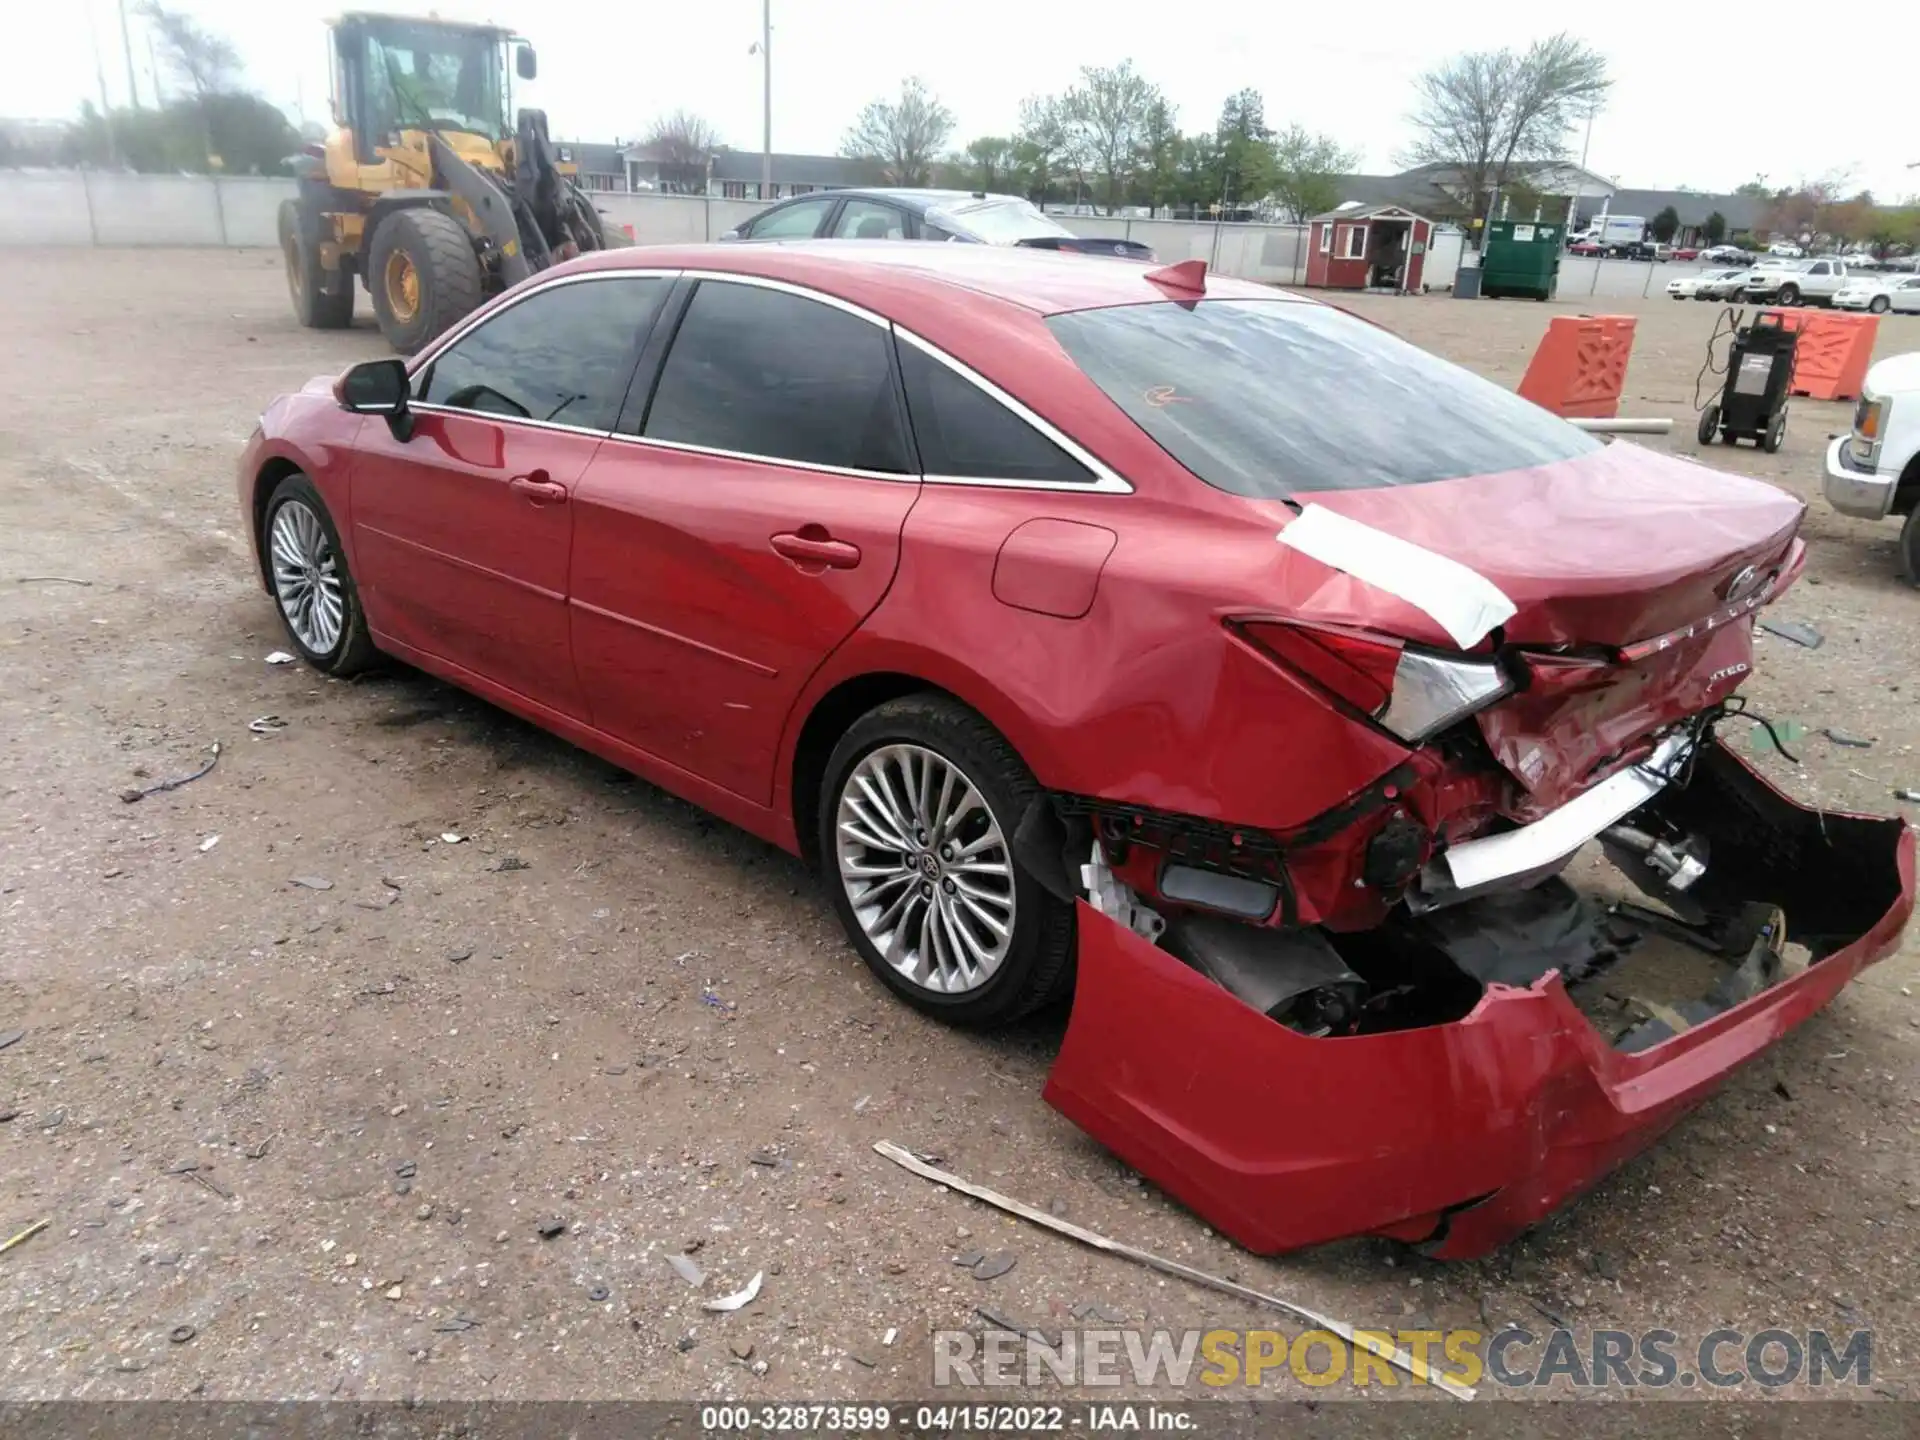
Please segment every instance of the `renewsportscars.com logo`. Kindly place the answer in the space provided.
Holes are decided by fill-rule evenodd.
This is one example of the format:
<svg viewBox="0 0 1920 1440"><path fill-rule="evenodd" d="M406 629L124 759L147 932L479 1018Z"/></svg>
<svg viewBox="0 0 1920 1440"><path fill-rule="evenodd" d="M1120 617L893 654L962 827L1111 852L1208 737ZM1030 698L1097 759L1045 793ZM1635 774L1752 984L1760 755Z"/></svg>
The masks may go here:
<svg viewBox="0 0 1920 1440"><path fill-rule="evenodd" d="M1183 1389L1255 1388L1287 1376L1308 1387L1458 1385L1537 1389L1562 1384L1578 1388L1669 1389L1853 1385L1871 1385L1873 1333L1858 1329L1838 1338L1823 1330L1714 1330L1690 1343L1672 1330L1595 1330L1585 1335L1562 1327L1537 1334L1517 1325L1490 1334L1477 1330L1358 1330L1353 1345L1327 1330L1309 1330L1292 1337L1278 1330L1189 1330L1091 1329L1061 1332L1057 1342L1038 1333L935 1331L932 1381L937 1388L1061 1385ZM1414 1359L1412 1375L1387 1360L1396 1346Z"/></svg>

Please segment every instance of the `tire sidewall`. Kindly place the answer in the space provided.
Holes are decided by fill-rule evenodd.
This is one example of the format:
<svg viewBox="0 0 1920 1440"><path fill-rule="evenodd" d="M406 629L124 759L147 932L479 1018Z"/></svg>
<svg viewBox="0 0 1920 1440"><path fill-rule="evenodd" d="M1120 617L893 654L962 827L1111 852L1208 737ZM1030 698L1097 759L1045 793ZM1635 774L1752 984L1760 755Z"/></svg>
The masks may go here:
<svg viewBox="0 0 1920 1440"><path fill-rule="evenodd" d="M1047 892L1012 858L1013 835L1035 790L1030 781L1010 783L1001 762L973 743L963 727L939 723L944 716L930 708L900 714L885 705L856 722L836 746L825 769L818 806L817 840L822 878L834 908L857 952L883 984L914 1007L955 1025L985 1026L1016 1018L1033 1008L1023 997L1063 923L1071 946L1072 911ZM927 991L899 974L864 934L839 871L836 825L842 790L856 766L875 750L894 743L912 743L932 751L959 768L981 793L1007 842L1015 895L1014 937L1005 960L986 985L958 997Z"/></svg>
<svg viewBox="0 0 1920 1440"><path fill-rule="evenodd" d="M363 622L357 590L345 550L329 510L317 488L305 474L297 472L281 479L270 497L263 518L260 543L268 572L268 589L287 638L296 652L314 668L330 673L346 659ZM329 652L315 652L299 638L288 619L272 576L271 539L275 518L289 501L300 500L316 515L332 547L341 577L344 612L339 639Z"/></svg>

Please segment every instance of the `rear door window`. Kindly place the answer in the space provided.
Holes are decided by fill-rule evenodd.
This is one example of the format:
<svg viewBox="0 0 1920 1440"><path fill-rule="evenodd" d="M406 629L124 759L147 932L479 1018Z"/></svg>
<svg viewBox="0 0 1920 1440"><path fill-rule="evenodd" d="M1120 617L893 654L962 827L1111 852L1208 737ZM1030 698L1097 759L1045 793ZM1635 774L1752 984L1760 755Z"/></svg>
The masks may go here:
<svg viewBox="0 0 1920 1440"><path fill-rule="evenodd" d="M1593 453L1601 443L1527 400L1336 309L1296 300L1214 300L1122 306L1055 315L1046 322L1073 359L1120 408L1189 471L1219 489L1250 497L1281 498L1300 492L1388 487L1527 468Z"/></svg>
<svg viewBox="0 0 1920 1440"><path fill-rule="evenodd" d="M837 238L903 240L907 235L907 218L904 212L895 206L858 198L845 200L832 233Z"/></svg>
<svg viewBox="0 0 1920 1440"><path fill-rule="evenodd" d="M890 331L841 309L785 291L704 279L694 292L665 360L641 433L649 438L754 457L893 474L908 470L904 428L892 368Z"/></svg>
<svg viewBox="0 0 1920 1440"><path fill-rule="evenodd" d="M930 477L1080 484L1093 484L1096 476L1008 407L904 338L897 348L913 429L924 473Z"/></svg>

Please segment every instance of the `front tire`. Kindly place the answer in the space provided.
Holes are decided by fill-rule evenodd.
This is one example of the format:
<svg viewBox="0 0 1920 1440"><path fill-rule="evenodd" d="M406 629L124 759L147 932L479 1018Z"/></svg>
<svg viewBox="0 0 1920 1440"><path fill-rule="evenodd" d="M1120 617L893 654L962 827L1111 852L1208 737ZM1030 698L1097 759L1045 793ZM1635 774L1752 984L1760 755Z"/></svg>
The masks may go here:
<svg viewBox="0 0 1920 1440"><path fill-rule="evenodd" d="M1702 412L1698 423L1697 436L1699 443L1704 446L1712 443L1718 430L1721 411L1718 403L1711 401Z"/></svg>
<svg viewBox="0 0 1920 1440"><path fill-rule="evenodd" d="M329 675L346 676L368 668L377 658L345 552L324 500L306 475L296 472L281 479L270 497L263 520L259 549L266 558L270 587L285 630L298 653L313 667Z"/></svg>
<svg viewBox="0 0 1920 1440"><path fill-rule="evenodd" d="M380 223L370 246L367 282L383 335L394 350L407 356L415 353L478 307L482 299L482 272L468 232L453 217L429 207L401 209Z"/></svg>
<svg viewBox="0 0 1920 1440"><path fill-rule="evenodd" d="M1868 306L1870 312L1877 315L1886 313L1890 308L1890 299L1883 295L1873 297Z"/></svg>
<svg viewBox="0 0 1920 1440"><path fill-rule="evenodd" d="M922 693L885 703L853 723L827 763L820 799L818 840L824 881L854 947L877 977L909 1005L949 1023L984 1028L1008 1024L1060 998L1072 985L1073 911L1014 864L1013 831L1041 789L1012 746L978 714L950 698Z"/></svg>
<svg viewBox="0 0 1920 1440"><path fill-rule="evenodd" d="M1801 293L1798 287L1792 284L1783 284L1778 292L1777 303L1782 306L1789 307L1797 305L1800 301Z"/></svg>

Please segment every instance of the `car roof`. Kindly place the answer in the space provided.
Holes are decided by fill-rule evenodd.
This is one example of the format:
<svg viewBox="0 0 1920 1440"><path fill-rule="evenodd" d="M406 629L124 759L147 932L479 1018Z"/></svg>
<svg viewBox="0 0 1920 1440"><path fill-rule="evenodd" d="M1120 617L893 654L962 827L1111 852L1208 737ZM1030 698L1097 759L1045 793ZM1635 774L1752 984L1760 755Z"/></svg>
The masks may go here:
<svg viewBox="0 0 1920 1440"><path fill-rule="evenodd" d="M800 241L621 248L597 252L568 263L564 270L664 268L702 270L760 276L815 289L912 324L905 311L953 307L982 297L1043 316L1077 310L1190 298L1147 279L1158 267L1123 259L1080 255L1035 248L907 241L804 240ZM1306 304L1318 303L1257 283L1209 274L1204 294L1209 299L1264 299Z"/></svg>
<svg viewBox="0 0 1920 1440"><path fill-rule="evenodd" d="M1029 204L1023 197L989 192L975 192L962 190L880 187L847 187L830 191L812 192L794 199L813 200L824 198L866 198L884 200L921 214L935 208L996 203Z"/></svg>

